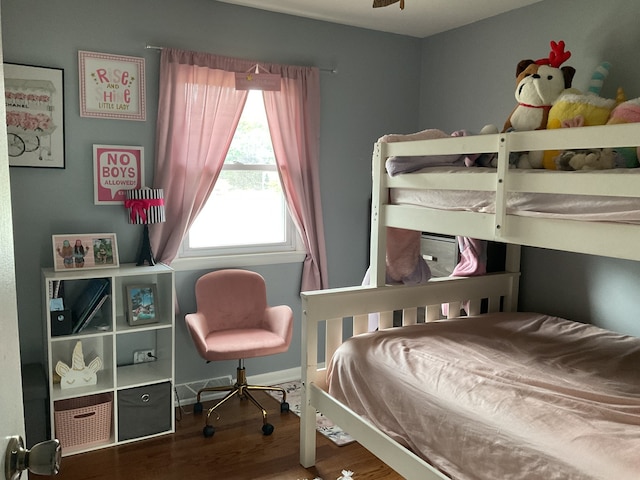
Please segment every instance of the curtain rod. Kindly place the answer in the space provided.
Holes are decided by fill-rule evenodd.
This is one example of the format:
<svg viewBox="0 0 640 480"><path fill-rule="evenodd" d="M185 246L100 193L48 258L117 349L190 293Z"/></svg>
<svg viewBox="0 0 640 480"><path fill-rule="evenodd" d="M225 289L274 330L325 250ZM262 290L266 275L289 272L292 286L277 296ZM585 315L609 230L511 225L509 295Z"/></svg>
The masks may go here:
<svg viewBox="0 0 640 480"><path fill-rule="evenodd" d="M319 68L320 71L326 73L337 74L338 72L339 71L335 68ZM151 45L147 44L145 47L146 49L161 50L162 50L166 47Z"/></svg>

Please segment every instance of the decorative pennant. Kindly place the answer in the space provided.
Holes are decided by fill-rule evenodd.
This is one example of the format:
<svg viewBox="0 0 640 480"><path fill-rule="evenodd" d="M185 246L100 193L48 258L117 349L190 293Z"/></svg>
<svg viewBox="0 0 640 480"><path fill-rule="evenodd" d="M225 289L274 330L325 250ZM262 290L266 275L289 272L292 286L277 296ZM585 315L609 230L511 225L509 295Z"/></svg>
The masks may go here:
<svg viewBox="0 0 640 480"><path fill-rule="evenodd" d="M256 64L255 70L252 68L249 72L241 73L235 73L236 77L235 81L236 85L236 90L250 90L273 91L280 91L281 87L281 75L277 74L272 74L267 72L261 73L259 70L263 68Z"/></svg>

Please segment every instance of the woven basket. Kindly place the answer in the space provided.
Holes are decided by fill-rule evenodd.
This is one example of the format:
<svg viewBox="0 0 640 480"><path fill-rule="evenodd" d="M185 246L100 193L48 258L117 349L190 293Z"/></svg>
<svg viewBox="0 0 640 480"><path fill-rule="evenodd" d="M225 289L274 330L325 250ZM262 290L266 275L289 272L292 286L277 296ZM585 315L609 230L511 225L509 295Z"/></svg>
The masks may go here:
<svg viewBox="0 0 640 480"><path fill-rule="evenodd" d="M113 394L109 392L101 394L57 401L54 406L56 438L60 441L62 447L81 447L109 441L111 434L113 399Z"/></svg>

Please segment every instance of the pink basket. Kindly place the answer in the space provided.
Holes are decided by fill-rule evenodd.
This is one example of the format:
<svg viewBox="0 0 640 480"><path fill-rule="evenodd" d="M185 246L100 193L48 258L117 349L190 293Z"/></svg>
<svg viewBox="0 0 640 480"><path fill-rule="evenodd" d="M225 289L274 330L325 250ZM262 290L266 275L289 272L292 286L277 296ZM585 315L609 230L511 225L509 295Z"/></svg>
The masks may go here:
<svg viewBox="0 0 640 480"><path fill-rule="evenodd" d="M111 392L95 395L68 399L55 402L54 409L56 438L60 441L62 447L82 447L109 441L111 434L113 399L113 395Z"/></svg>

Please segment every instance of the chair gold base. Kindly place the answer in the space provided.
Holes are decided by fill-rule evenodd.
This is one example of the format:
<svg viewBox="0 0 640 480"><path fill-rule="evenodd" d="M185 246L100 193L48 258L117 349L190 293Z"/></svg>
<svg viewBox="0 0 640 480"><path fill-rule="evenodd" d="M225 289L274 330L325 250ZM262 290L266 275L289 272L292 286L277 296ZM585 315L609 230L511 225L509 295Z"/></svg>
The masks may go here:
<svg viewBox="0 0 640 480"><path fill-rule="evenodd" d="M239 360L237 371L237 379L234 385L203 388L197 392L196 404L194 406L194 413L201 413L203 410L201 400L201 395L206 392L229 392L226 396L219 401L212 407L208 409L203 433L205 437L211 437L215 432L215 428L211 425L210 418L214 411L217 415L216 409L233 397L237 395L242 399L245 398L250 401L261 411L263 422L262 430L264 435L270 435L274 429L273 425L269 424L267 418L267 412L263 407L250 392L253 391L277 391L282 393L281 412L289 412L289 405L286 401L286 392L282 387L272 386L248 385L246 377L246 372L242 360ZM217 416L218 420L221 417Z"/></svg>

